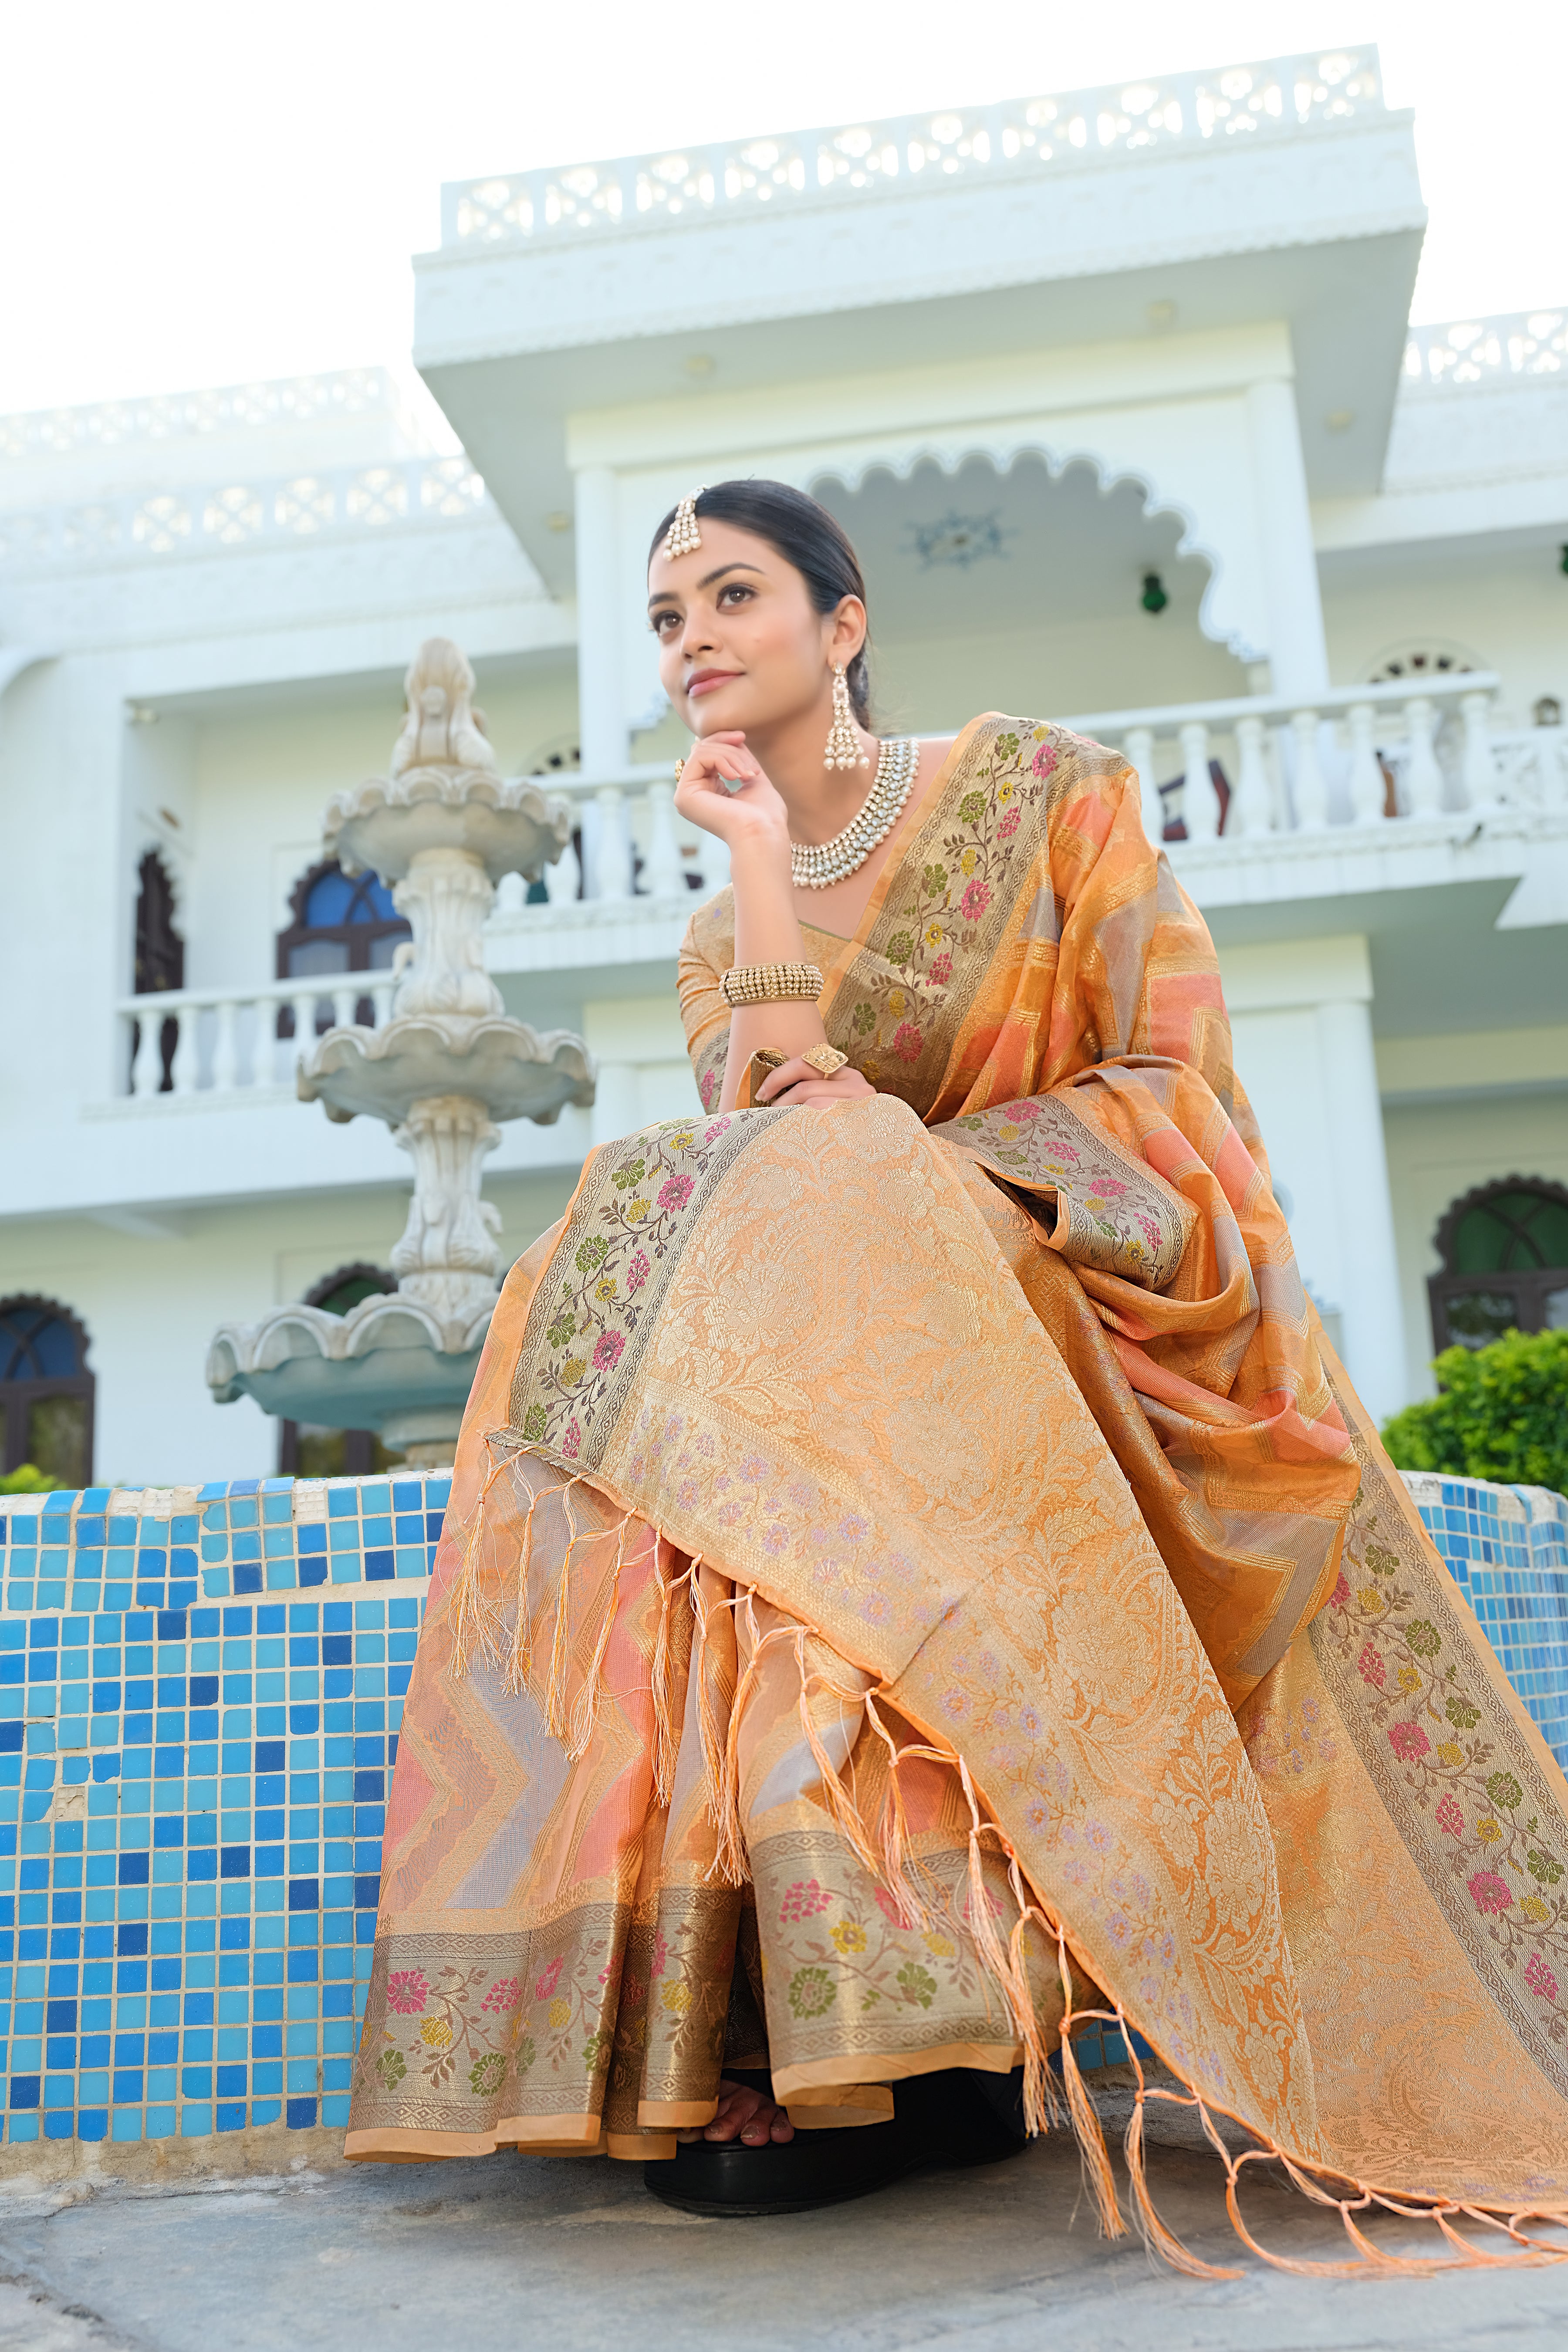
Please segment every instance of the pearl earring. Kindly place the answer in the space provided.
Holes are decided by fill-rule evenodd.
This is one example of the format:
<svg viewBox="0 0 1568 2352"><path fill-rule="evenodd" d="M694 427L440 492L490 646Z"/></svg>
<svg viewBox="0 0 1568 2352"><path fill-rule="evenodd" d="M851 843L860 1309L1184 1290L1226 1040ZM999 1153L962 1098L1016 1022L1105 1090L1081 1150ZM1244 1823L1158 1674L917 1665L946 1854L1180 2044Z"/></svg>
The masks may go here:
<svg viewBox="0 0 1568 2352"><path fill-rule="evenodd" d="M847 770L855 766L868 767L870 760L862 749L855 729L845 666L837 663L833 667L832 723L824 755L824 765L829 769Z"/></svg>

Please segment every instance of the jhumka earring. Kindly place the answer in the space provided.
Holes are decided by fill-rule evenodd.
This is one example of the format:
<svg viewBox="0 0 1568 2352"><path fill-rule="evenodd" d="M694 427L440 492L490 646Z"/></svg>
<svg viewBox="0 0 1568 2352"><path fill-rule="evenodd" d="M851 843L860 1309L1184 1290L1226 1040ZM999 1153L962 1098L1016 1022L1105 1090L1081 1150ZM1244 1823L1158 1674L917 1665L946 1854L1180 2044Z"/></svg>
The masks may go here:
<svg viewBox="0 0 1568 2352"><path fill-rule="evenodd" d="M837 663L833 667L832 723L824 755L824 764L827 769L846 770L858 765L863 767L870 766L869 758L862 749L854 725L845 666Z"/></svg>
<svg viewBox="0 0 1568 2352"><path fill-rule="evenodd" d="M706 488L705 484L678 502L673 519L665 537L663 551L668 559L673 559L696 550L702 544L695 503Z"/></svg>

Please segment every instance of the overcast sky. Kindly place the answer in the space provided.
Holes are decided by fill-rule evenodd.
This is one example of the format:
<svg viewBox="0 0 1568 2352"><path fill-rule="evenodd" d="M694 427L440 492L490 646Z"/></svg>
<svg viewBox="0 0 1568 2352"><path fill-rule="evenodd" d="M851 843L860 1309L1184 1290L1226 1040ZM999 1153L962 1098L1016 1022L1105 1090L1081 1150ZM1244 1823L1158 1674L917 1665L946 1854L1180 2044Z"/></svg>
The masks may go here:
<svg viewBox="0 0 1568 2352"><path fill-rule="evenodd" d="M1414 317L1432 321L1568 301L1568 178L1562 130L1568 74L1568 8L1562 0L1500 0L1462 10L1430 0L740 0L673 7L612 0L79 0L9 13L5 38L6 114L0 164L0 411L405 360L412 326L410 254L437 244L442 180L745 133L1077 88L1373 38L1381 47L1388 101L1415 108L1418 156L1431 217Z"/></svg>

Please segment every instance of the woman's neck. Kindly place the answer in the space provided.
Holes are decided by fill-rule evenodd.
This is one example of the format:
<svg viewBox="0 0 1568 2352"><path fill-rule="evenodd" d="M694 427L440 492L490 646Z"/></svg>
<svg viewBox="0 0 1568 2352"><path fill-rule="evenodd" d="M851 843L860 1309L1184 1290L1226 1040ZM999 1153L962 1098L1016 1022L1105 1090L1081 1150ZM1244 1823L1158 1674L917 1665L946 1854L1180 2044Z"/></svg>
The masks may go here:
<svg viewBox="0 0 1568 2352"><path fill-rule="evenodd" d="M816 708L772 728L748 730L747 742L786 805L791 838L804 845L830 841L853 819L871 788L879 748L878 739L858 724L857 730L868 765L831 771L824 765L823 752L832 723L831 694Z"/></svg>

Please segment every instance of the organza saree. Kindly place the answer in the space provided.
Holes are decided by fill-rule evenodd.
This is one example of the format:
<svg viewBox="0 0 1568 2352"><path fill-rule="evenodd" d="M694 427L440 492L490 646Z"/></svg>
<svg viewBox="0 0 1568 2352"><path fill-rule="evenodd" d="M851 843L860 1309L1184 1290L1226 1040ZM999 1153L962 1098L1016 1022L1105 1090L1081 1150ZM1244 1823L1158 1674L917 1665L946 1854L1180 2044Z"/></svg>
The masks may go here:
<svg viewBox="0 0 1568 2352"><path fill-rule="evenodd" d="M841 1107L717 1110L730 1017L717 982L733 956L728 893L698 911L681 957L681 1002L704 1115L650 1127L592 1156L566 1215L511 1271L476 1377L396 1760L374 1962L346 2152L405 2160L521 2147L657 2159L712 2115L722 2066L765 2066L797 2126L874 2126L900 2077L941 2067L1024 2068L1030 2125L1071 2114L1104 2227L1123 2227L1116 2183L1071 2046L1075 2021L1095 2012L1142 2035L1170 2072L1142 2086L1126 2147L1132 2219L1171 2261L1200 2270L1159 2224L1143 2178L1146 2100L1183 2098L1246 2126L1254 2154L1226 2153L1234 2220L1241 2167L1272 2155L1356 2222L1369 2199L1495 2223L1529 2259L1531 2214L1568 2215L1566 1787L1425 1533L1310 1310L1232 1053L1215 954L1201 919L1142 830L1137 781L1117 755L1051 727L991 717L967 728L914 812L852 940L810 932L827 1033L879 1091Z"/></svg>

